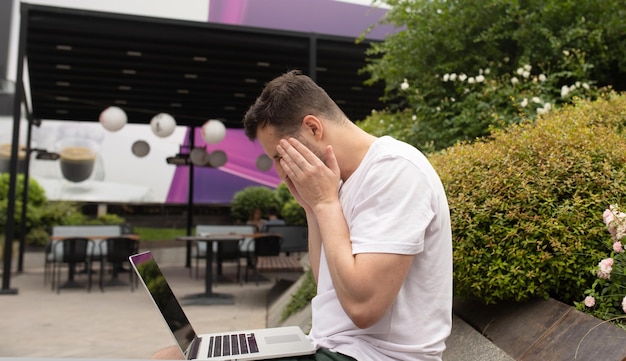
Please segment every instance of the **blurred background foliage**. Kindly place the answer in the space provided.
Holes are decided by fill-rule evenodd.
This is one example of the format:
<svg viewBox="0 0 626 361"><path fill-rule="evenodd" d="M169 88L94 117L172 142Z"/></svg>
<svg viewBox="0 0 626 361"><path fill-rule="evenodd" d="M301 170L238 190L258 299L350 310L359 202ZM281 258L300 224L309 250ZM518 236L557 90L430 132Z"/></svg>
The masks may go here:
<svg viewBox="0 0 626 361"><path fill-rule="evenodd" d="M574 97L594 99L608 89L622 90L626 89L626 28L623 24L626 11L623 1L611 0L604 1L540 0L521 1L505 0L386 0L390 8L383 22L396 26L400 31L387 36L383 42L373 44L368 51L369 63L362 71L370 77L369 83L384 82L386 90L384 96L389 105L386 110L372 114L359 122L363 128L377 135L390 134L428 151L443 149L459 141L470 140L490 134L491 130L520 122L572 101Z"/></svg>

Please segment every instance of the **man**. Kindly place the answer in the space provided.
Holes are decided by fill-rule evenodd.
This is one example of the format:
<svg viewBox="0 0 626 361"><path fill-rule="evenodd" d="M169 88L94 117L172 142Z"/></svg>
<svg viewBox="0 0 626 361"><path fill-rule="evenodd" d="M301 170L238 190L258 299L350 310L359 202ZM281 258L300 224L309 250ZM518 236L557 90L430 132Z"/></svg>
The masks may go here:
<svg viewBox="0 0 626 361"><path fill-rule="evenodd" d="M268 219L264 222L263 231L267 233L268 226L277 225L286 225L286 224L285 220L281 219L279 216L278 211L276 207L270 207L267 212L268 214Z"/></svg>
<svg viewBox="0 0 626 361"><path fill-rule="evenodd" d="M449 209L443 187L438 176L424 155L412 146L389 137L374 137L353 124L327 94L308 77L297 71L291 71L269 82L244 117L245 133L252 140L258 139L266 154L273 159L278 174L306 212L311 266L317 285L317 295L312 302L312 327L309 337L319 350L316 356L301 359L330 360L440 360L451 329L452 287L452 251Z"/></svg>

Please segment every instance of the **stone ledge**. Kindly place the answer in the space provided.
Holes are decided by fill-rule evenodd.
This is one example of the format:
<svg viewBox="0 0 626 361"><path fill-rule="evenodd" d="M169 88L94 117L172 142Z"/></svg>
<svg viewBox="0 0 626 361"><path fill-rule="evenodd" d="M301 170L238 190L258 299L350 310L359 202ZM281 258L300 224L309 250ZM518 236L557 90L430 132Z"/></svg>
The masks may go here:
<svg viewBox="0 0 626 361"><path fill-rule="evenodd" d="M455 313L515 360L533 361L535 360L572 361L622 360L626 359L626 332L618 327L577 310L573 307L552 299L536 300L525 303L508 302L487 306L479 302L454 300Z"/></svg>

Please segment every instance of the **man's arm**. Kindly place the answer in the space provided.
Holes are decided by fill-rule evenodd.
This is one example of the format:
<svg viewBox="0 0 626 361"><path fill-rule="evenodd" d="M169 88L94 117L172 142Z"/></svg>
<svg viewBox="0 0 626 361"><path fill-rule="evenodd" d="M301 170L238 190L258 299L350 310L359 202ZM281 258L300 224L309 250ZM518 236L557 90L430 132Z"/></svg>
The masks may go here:
<svg viewBox="0 0 626 361"><path fill-rule="evenodd" d="M328 204L320 205L315 208L315 214L320 226L320 232L331 277L339 300L344 310L357 327L364 328L371 326L381 319L394 302L413 262L414 256L408 255L373 253L352 254L352 247L347 226L339 202L335 204Z"/></svg>
<svg viewBox="0 0 626 361"><path fill-rule="evenodd" d="M326 164L322 161L300 142L292 138L288 140L281 140L277 149L281 157L281 166L298 196L308 207L307 220L314 219L316 227L311 227L313 231L309 246L323 243L331 277L340 302L344 310L355 324L362 328L370 326L380 320L393 303L413 261L414 256L376 253L353 255L349 231L338 197L339 170L332 148L327 148L325 156ZM312 266L315 261L319 269L319 254L312 254ZM313 233L319 229L319 238Z"/></svg>

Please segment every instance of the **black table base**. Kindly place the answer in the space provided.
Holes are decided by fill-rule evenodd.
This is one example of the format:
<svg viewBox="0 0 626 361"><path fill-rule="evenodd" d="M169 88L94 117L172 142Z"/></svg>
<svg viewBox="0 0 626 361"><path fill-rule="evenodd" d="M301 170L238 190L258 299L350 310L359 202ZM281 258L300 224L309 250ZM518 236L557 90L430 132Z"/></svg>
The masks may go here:
<svg viewBox="0 0 626 361"><path fill-rule="evenodd" d="M182 305L231 305L235 304L233 295L229 294L213 293L199 293L201 294L196 294L184 296L181 300Z"/></svg>

